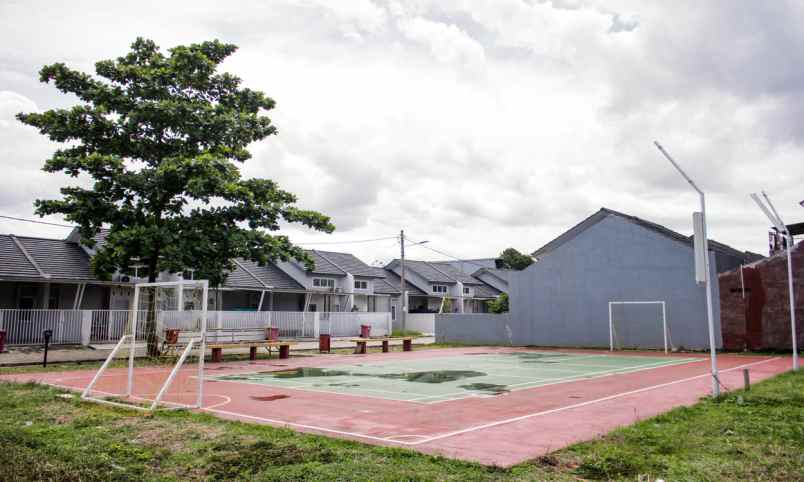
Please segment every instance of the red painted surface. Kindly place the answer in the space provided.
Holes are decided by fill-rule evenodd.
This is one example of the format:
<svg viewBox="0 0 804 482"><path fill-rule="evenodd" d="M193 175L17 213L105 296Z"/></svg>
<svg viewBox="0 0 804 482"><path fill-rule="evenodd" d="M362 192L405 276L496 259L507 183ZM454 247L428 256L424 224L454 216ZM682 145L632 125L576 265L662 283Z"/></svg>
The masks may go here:
<svg viewBox="0 0 804 482"><path fill-rule="evenodd" d="M517 391L495 397L466 399L429 404L238 383L234 381L208 381L205 385L204 410L224 418L250 421L384 445L405 447L428 453L504 466L515 464L579 441L590 439L616 428L663 412L677 406L693 404L711 388L707 357L700 356L701 361ZM438 357L469 353L514 351L518 349L477 347L361 355L336 355L230 363L211 363L207 365L209 375L230 374L260 370L281 370L304 366L324 367L350 363ZM722 383L729 389L739 388L742 383L742 367L750 368L752 381L759 381L788 370L792 364L787 357L724 355L718 357ZM33 380L75 389L85 387L94 371L74 371L9 375L0 378L27 381ZM193 370L183 370L176 384L189 383ZM144 394L153 388L136 388ZM695 355L683 354L676 356L688 358Z"/></svg>

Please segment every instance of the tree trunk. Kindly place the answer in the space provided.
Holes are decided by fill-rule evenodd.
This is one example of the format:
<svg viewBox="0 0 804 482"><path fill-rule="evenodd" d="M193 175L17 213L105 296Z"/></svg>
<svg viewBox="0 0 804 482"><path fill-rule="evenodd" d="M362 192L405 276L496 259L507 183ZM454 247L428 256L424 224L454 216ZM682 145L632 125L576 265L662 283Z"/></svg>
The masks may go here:
<svg viewBox="0 0 804 482"><path fill-rule="evenodd" d="M147 349L147 353L149 357L158 357L160 354L159 340L157 331L156 296L156 289L154 289L149 299L147 309L146 327ZM155 283L157 276L157 257L153 256L149 261L148 272L148 283Z"/></svg>

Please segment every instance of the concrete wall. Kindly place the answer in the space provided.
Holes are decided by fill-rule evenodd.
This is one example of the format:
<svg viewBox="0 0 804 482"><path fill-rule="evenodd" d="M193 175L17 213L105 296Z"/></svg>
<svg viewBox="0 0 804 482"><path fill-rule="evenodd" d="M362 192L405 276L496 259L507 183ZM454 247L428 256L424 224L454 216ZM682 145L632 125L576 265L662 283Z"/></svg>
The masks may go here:
<svg viewBox="0 0 804 482"><path fill-rule="evenodd" d="M437 343L458 343L488 345L505 345L516 344L524 345L529 344L518 334L514 333L512 319L510 314L435 314L435 337Z"/></svg>
<svg viewBox="0 0 804 482"><path fill-rule="evenodd" d="M708 348L708 340L705 289L694 282L694 260L692 247L615 216L609 216L549 253L525 270L513 273L510 284L511 326L517 344L563 346L607 347L609 343L608 301L665 300L667 308L667 320L674 346L696 349ZM719 320L719 304L715 303L715 330L717 347L722 345ZM712 279L717 280L714 255L710 254ZM719 298L717 283L714 284L714 300ZM655 341L655 332L646 332Z"/></svg>

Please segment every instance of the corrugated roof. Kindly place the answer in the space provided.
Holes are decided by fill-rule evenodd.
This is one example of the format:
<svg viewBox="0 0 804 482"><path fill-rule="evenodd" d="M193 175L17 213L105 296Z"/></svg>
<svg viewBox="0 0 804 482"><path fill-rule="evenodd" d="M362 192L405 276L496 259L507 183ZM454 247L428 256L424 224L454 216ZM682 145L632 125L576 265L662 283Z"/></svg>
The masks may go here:
<svg viewBox="0 0 804 482"><path fill-rule="evenodd" d="M228 288L241 288L264 289L270 287L274 289L303 290L304 287L272 263L261 266L257 263L253 261L242 259L236 259L236 269L227 276L224 286Z"/></svg>

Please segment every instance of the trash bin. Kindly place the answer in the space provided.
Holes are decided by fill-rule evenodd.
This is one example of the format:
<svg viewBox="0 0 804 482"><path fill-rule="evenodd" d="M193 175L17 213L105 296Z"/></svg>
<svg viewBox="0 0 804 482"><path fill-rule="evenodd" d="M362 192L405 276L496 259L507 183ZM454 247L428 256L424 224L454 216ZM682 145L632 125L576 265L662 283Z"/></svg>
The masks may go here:
<svg viewBox="0 0 804 482"><path fill-rule="evenodd" d="M6 331L4 330L0 330L0 353L4 352L5 351L4 347L6 338Z"/></svg>
<svg viewBox="0 0 804 482"><path fill-rule="evenodd" d="M270 327L265 330L266 335L265 335L267 340L277 340L279 337L279 328L277 327Z"/></svg>
<svg viewBox="0 0 804 482"><path fill-rule="evenodd" d="M360 337L363 338L368 338L370 337L371 325L361 325L361 332Z"/></svg>
<svg viewBox="0 0 804 482"><path fill-rule="evenodd" d="M320 334L319 339L319 352L322 353L327 352L325 353L330 353L331 347L331 335L327 334Z"/></svg>

